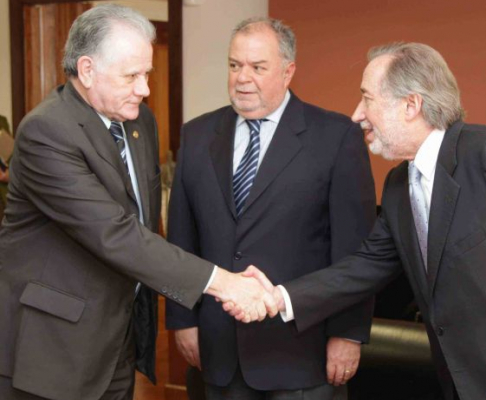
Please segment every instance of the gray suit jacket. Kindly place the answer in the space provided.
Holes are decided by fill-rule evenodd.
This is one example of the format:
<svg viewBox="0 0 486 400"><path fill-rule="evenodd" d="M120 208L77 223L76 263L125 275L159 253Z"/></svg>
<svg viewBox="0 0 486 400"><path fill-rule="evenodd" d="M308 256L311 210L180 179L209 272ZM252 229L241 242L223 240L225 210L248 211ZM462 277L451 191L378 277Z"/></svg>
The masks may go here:
<svg viewBox="0 0 486 400"><path fill-rule="evenodd" d="M468 125L458 121L447 130L440 151L435 174L429 222L427 273L422 260L410 205L408 182L407 161L401 164L389 173L385 185L382 203L382 212L369 237L358 252L327 269L285 284L292 300L298 331L304 331L328 316L376 292L403 270L407 276L426 324L434 358L447 399L452 398L453 383L462 400L483 400L486 393L486 349L485 345L486 323L486 126Z"/></svg>
<svg viewBox="0 0 486 400"><path fill-rule="evenodd" d="M98 400L110 382L134 307L136 282L141 282L189 309L195 304L209 279L213 266L169 244L157 234L160 205L160 183L155 119L146 106L142 104L139 119L124 123L140 189L145 226L140 225L135 197L128 174L112 137L95 111L84 102L69 82L56 90L24 119L19 127L11 167L9 200L4 223L0 231L0 305L0 374L12 378L14 387L43 397L62 400ZM146 287L139 295L135 307L137 332L144 335L138 346L139 366L151 375L153 365L156 315L153 297Z"/></svg>

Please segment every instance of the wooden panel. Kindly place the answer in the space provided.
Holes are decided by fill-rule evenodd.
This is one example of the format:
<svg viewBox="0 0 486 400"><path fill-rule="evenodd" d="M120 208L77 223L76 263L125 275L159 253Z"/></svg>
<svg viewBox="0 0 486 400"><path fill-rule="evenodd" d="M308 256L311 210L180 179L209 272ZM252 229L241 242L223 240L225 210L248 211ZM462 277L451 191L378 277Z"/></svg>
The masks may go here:
<svg viewBox="0 0 486 400"><path fill-rule="evenodd" d="M40 28L40 7L25 7L24 9L25 46L24 45L25 61L25 108L27 112L33 108L39 101L41 97L41 90L39 81L41 60L41 39L39 34Z"/></svg>
<svg viewBox="0 0 486 400"><path fill-rule="evenodd" d="M165 388L164 395L164 399L167 400L189 400L189 398L185 386L173 385L168 384Z"/></svg>
<svg viewBox="0 0 486 400"><path fill-rule="evenodd" d="M169 90L171 103L170 114L170 148L173 152L175 157L179 148L180 140L180 131L182 124L182 107L183 103L182 86L182 45L183 41L182 34L182 0L169 0L169 58L170 62L169 69ZM176 43L181 45L172 45ZM175 107L171 104L178 105Z"/></svg>
<svg viewBox="0 0 486 400"><path fill-rule="evenodd" d="M40 6L40 28L39 35L41 39L41 66L39 79L40 81L40 91L41 97L38 102L42 101L57 84L58 78L56 65L59 57L56 53L56 44L59 39L56 35L55 24L56 26L56 4L50 4L48 5Z"/></svg>
<svg viewBox="0 0 486 400"><path fill-rule="evenodd" d="M24 6L24 38L25 102L25 112L29 111L42 101L56 86L65 82L65 78L62 66L64 44L67 38L71 24L78 15L90 8L91 4L49 4L28 6Z"/></svg>
<svg viewBox="0 0 486 400"><path fill-rule="evenodd" d="M150 76L149 82L150 94L146 101L148 105L154 113L158 125L159 143L159 158L161 163L167 162L167 153L169 149L169 125L170 121L169 110L169 57L168 34L168 28L167 23L152 21L156 27L157 33L157 39L154 48L153 66L154 70Z"/></svg>

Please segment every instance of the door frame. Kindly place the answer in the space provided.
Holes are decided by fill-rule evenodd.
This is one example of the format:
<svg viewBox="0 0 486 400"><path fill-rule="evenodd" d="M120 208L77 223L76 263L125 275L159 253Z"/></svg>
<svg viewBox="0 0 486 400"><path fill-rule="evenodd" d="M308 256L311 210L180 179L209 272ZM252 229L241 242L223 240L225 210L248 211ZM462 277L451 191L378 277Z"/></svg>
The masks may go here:
<svg viewBox="0 0 486 400"><path fill-rule="evenodd" d="M183 99L182 94L182 0L168 0L168 13L169 17L168 26L169 52L169 133L170 148L175 154L179 148L180 138L180 129L182 122ZM23 9L24 5L50 4L55 3L74 3L83 2L87 0L9 0L10 32L11 67L12 95L12 130L14 134L21 120L25 114L25 79L24 56L24 30Z"/></svg>

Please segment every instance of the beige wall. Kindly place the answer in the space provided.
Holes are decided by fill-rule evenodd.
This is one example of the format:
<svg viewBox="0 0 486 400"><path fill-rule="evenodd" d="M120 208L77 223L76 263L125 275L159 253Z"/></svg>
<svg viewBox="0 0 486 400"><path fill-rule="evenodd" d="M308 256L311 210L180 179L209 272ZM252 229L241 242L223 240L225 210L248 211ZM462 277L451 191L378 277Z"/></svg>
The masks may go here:
<svg viewBox="0 0 486 400"><path fill-rule="evenodd" d="M197 116L228 104L227 85L227 54L230 35L235 25L242 20L254 16L268 16L268 0L204 0L200 6L184 6L183 11L183 93L184 99L183 120L187 121Z"/></svg>
<svg viewBox="0 0 486 400"><path fill-rule="evenodd" d="M1 53L0 62L0 115L6 116L11 127L12 121L12 111L11 88L10 48L9 16L8 0L0 0L0 55Z"/></svg>
<svg viewBox="0 0 486 400"><path fill-rule="evenodd" d="M168 0L112 0L111 3L119 4L125 6L130 7L138 11L146 17L153 21L168 21Z"/></svg>

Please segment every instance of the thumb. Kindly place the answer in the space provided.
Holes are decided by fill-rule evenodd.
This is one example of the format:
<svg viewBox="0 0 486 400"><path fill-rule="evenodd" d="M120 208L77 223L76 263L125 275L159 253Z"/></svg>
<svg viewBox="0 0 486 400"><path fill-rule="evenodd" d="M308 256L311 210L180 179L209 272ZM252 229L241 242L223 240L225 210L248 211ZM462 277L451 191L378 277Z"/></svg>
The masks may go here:
<svg viewBox="0 0 486 400"><path fill-rule="evenodd" d="M266 291L272 293L274 288L274 286L262 271L261 271L256 267L252 265L251 265L247 267L247 269L243 272L243 276L256 278Z"/></svg>

